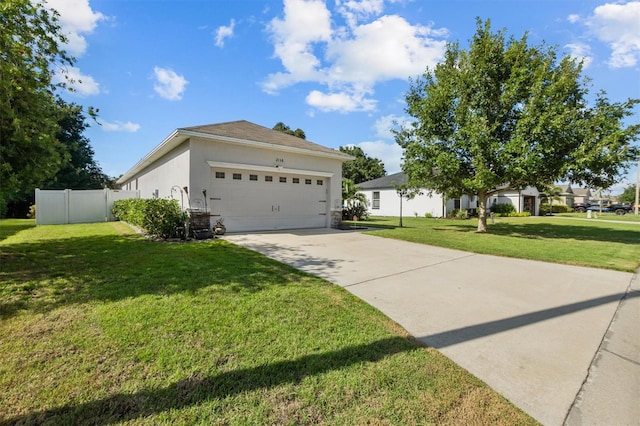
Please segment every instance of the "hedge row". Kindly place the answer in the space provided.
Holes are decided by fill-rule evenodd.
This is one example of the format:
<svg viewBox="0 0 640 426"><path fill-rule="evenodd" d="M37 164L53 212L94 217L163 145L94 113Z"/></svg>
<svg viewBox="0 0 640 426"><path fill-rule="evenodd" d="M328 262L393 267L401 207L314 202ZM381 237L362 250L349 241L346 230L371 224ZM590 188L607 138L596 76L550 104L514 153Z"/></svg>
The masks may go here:
<svg viewBox="0 0 640 426"><path fill-rule="evenodd" d="M177 200L161 199L127 199L115 201L112 211L116 219L125 221L141 228L150 235L163 238L171 238L179 236L179 228L183 228L187 218L186 213L181 211L180 207Z"/></svg>

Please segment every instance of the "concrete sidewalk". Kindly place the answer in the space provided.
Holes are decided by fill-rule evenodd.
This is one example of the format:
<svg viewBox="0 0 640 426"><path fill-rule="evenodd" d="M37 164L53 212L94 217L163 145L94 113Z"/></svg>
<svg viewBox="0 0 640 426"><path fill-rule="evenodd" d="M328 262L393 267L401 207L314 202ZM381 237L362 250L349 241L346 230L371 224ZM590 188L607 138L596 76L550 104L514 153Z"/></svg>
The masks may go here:
<svg viewBox="0 0 640 426"><path fill-rule="evenodd" d="M228 235L224 239L257 251L277 260L326 279L341 286L380 310L426 344L436 348L545 425L579 424L640 424L638 383L640 371L638 360L638 280L632 281L636 291L627 293L634 274L482 255L375 237L356 232L318 229L308 230Z"/></svg>

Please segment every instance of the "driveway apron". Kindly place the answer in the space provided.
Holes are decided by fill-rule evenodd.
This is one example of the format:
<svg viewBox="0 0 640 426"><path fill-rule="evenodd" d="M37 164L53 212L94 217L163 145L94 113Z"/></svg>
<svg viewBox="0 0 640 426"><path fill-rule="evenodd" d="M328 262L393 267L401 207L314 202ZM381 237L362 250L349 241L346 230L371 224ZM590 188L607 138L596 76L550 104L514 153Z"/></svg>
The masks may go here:
<svg viewBox="0 0 640 426"><path fill-rule="evenodd" d="M476 254L366 235L358 232L316 229L228 235L225 239L337 284L375 307L402 326L415 337L438 350L483 381L540 422L547 425L562 425L586 379L589 368L633 276L627 273Z"/></svg>

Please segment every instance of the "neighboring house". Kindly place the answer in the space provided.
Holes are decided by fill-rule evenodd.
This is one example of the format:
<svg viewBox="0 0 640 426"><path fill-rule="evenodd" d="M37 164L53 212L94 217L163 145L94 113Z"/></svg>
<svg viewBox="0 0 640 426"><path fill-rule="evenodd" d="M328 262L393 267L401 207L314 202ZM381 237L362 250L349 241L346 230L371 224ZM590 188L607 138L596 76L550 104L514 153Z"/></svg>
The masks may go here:
<svg viewBox="0 0 640 426"><path fill-rule="evenodd" d="M488 198L487 206L490 207L493 203L502 204L512 204L517 212L529 212L532 216L539 215L540 197L540 192L534 187L526 187L526 188L518 190L505 189Z"/></svg>
<svg viewBox="0 0 640 426"><path fill-rule="evenodd" d="M423 218L427 213L435 217L443 217L455 209L476 209L475 197L464 196L459 199L451 199L445 200L441 193L430 193L425 190L420 194L409 200L400 196L396 190L396 186L407 184L407 176L401 172L358 184L359 191L366 196L368 203L368 213L372 216L400 216L401 204L403 216L411 216L416 215Z"/></svg>
<svg viewBox="0 0 640 426"><path fill-rule="evenodd" d="M571 208L572 208L575 201L575 194L570 184L565 184L563 185L558 185L555 187L560 188L561 192L559 195L557 200L553 200L553 204L564 204Z"/></svg>
<svg viewBox="0 0 640 426"><path fill-rule="evenodd" d="M399 216L401 203L403 216L416 215L422 217L427 213L435 217L446 217L451 211L459 209L477 209L477 197L464 195L460 198L452 199L446 199L439 193L424 191L410 200L399 196L395 187L407 183L407 176L402 172L358 184L361 193L365 195L368 201L368 213L372 216ZM522 190L504 190L494 196L489 197L487 204L488 209L493 203L513 204L517 212L529 212L533 215L537 215L539 210L539 192L534 188L528 187Z"/></svg>
<svg viewBox="0 0 640 426"><path fill-rule="evenodd" d="M303 139L245 121L230 122L176 129L164 140L117 181L122 189L139 190L141 198L173 198L179 200L184 209L188 208L210 211L212 224L221 217L229 232L243 231L327 227L338 225L341 219L342 162L354 159L348 155Z"/></svg>
<svg viewBox="0 0 640 426"><path fill-rule="evenodd" d="M580 203L584 204L588 203L591 199L592 193L591 195L591 190L588 188L573 188L572 191L574 195L574 203Z"/></svg>

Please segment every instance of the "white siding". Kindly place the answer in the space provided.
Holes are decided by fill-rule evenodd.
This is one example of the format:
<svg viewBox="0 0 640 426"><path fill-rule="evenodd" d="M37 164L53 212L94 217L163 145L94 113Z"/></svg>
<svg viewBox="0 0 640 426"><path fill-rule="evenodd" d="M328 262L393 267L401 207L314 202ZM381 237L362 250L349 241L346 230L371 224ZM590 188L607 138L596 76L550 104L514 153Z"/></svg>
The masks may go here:
<svg viewBox="0 0 640 426"><path fill-rule="evenodd" d="M400 198L395 189L361 190L368 200L368 211L371 216L400 216ZM415 216L416 214L420 217L424 217L426 213L430 213L434 217L441 217L443 209L441 194L434 194L429 195L425 194L417 196L410 200L402 199L402 208L403 216ZM378 210L373 208L373 192L379 192L380 196L380 201Z"/></svg>
<svg viewBox="0 0 640 426"><path fill-rule="evenodd" d="M122 189L131 190L139 190L142 198L153 198L157 195L158 198L179 198L179 191L175 190L172 193L172 187L182 188L186 186L190 188L189 172L190 160L189 141L187 141L134 176L122 185Z"/></svg>

